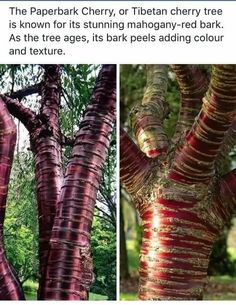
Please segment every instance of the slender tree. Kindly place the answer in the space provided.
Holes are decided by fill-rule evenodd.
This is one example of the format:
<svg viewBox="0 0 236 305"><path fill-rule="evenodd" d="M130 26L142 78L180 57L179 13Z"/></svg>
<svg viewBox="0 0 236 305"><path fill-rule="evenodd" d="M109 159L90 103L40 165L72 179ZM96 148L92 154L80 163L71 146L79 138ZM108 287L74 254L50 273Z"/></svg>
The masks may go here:
<svg viewBox="0 0 236 305"><path fill-rule="evenodd" d="M67 139L60 130L59 118L61 90L61 70L59 65L43 65L44 77L41 83L9 94L1 96L1 112L2 121L1 134L5 144L1 147L3 158L1 165L4 169L1 177L4 190L1 200L1 218L3 223L8 182L15 144L15 131L10 114L19 119L29 131L31 147L35 161L35 174L37 194L39 225L39 257L40 261L39 272L39 283L38 298L45 300L87 300L89 288L93 280L92 258L90 252L90 233L97 193L101 179L103 166L107 153L111 134L115 120L116 82L116 70L115 65L104 65L99 73L91 99L74 139ZM23 298L18 281L5 257L2 242L2 257L6 262L0 266L6 269L6 273L11 280L8 284L0 282L0 299L6 299L9 293L8 299L18 299ZM41 94L41 106L38 113L24 106L20 101L22 97L36 92ZM72 146L71 157L64 171L62 165L62 147L65 143ZM6 129L6 121L10 126Z"/></svg>
<svg viewBox="0 0 236 305"><path fill-rule="evenodd" d="M121 147L120 176L123 184L132 197L141 216L143 232L139 271L140 275L139 296L140 300L202 299L204 286L207 280L207 272L210 254L214 243L219 236L226 222L230 220L236 209L235 202L235 195L236 171L234 170L223 176L220 171L220 165L226 152L230 151L235 143L234 134L234 123L236 111L236 65L213 65L210 80L199 66L179 65L171 65L175 73L181 94L181 106L174 136L171 140L166 135L163 123L169 112L166 97L168 70L166 65L147 65L147 85L141 105L135 106L131 113L131 121L138 147L122 128L120 137Z"/></svg>

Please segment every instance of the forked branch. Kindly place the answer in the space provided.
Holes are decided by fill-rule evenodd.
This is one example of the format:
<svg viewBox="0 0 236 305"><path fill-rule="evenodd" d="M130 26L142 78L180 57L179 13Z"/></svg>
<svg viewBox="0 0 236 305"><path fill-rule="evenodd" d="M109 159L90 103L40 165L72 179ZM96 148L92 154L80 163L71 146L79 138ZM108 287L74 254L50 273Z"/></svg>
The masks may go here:
<svg viewBox="0 0 236 305"><path fill-rule="evenodd" d="M215 162L225 135L230 126L234 120L236 112L236 65L215 65L213 68L211 82L208 90L203 100L203 105L201 111L186 138L186 141L183 147L175 158L172 168L169 175L171 179L188 183L197 182L206 182L214 176L215 170Z"/></svg>

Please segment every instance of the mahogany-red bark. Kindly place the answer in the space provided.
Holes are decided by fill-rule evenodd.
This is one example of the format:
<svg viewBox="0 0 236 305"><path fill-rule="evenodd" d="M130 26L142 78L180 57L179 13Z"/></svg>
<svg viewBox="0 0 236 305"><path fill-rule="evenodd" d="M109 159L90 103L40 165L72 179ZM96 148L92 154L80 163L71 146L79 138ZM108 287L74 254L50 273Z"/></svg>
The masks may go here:
<svg viewBox="0 0 236 305"><path fill-rule="evenodd" d="M72 152L72 156L66 169L64 181L61 192L59 202L50 240L50 248L45 279L45 287L41 298L47 300L87 300L89 288L93 280L93 275L92 260L90 252L90 233L96 196L101 178L103 165L106 157L109 145L109 140L113 127L115 119L116 97L116 69L115 65L104 65L100 72L89 104L79 130L76 135L75 143Z"/></svg>
<svg viewBox="0 0 236 305"><path fill-rule="evenodd" d="M35 160L35 172L38 208L39 230L39 275L40 273L38 295L39 299L42 299L44 295L45 283L45 272L46 272L49 247L49 241L60 194L63 175L62 173L61 154L61 135L59 125L60 92L61 88L60 79L60 65L44 65L45 72L41 88L41 103L40 116L43 121L41 125L30 133L31 145Z"/></svg>

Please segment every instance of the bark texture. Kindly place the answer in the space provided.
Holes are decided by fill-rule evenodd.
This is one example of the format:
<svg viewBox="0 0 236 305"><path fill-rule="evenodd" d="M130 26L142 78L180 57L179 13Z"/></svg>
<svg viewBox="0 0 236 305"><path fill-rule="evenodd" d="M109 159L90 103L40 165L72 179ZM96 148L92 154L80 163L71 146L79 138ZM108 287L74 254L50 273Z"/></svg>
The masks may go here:
<svg viewBox="0 0 236 305"><path fill-rule="evenodd" d="M39 272L40 276L39 283L39 289L38 294L40 299L43 298L45 286L45 271L46 273L50 236L60 195L62 180L63 177L61 159L61 135L59 125L60 92L61 88L60 81L60 65L44 65L45 70L43 83L41 88L42 90L40 115L42 123L39 127L33 130L30 135L32 149L35 160L35 173L37 196L38 209L39 229Z"/></svg>
<svg viewBox="0 0 236 305"><path fill-rule="evenodd" d="M56 215L51 235L50 244L50 252L48 258L44 292L42 298L48 300L87 300L89 288L93 280L93 273L90 243L90 232L92 223L94 207L102 173L102 169L107 153L109 145L109 141L115 119L116 93L116 70L115 65L104 65L98 77L95 88L92 95L91 100L76 136L71 158L65 172L64 182L62 187Z"/></svg>
<svg viewBox="0 0 236 305"><path fill-rule="evenodd" d="M5 215L6 203L11 167L12 167L13 157L16 141L16 128L15 124L6 107L4 101L0 97L0 300L24 300L24 294L21 285L13 268L9 263L6 257L4 246L4 239L3 228Z"/></svg>
<svg viewBox="0 0 236 305"><path fill-rule="evenodd" d="M176 71L182 95L182 109L179 114L181 119L175 134L185 136L179 141L174 141L172 146L168 146L166 157L145 160L135 171L130 171L126 164L126 138L121 135L121 178L125 187L133 197L142 220L143 236L140 257L140 277L139 296L141 300L194 300L202 299L204 286L207 280L207 270L211 251L214 244L225 224L236 210L235 201L235 170L221 178L216 173L216 161L220 153L226 135L235 118L236 110L236 65L217 65L213 66L211 81L207 90L206 89L206 80L197 68L178 65L174 67ZM199 106L205 89L206 91L198 117L194 120L195 112ZM134 144L129 144L133 154L139 156L140 152L135 151ZM185 107L188 103L197 107L193 112ZM129 153L130 159L129 164L135 163L135 158ZM145 177L140 183L139 177ZM193 72L195 77L190 77ZM182 129L184 133L178 131ZM174 149L174 158L172 153Z"/></svg>

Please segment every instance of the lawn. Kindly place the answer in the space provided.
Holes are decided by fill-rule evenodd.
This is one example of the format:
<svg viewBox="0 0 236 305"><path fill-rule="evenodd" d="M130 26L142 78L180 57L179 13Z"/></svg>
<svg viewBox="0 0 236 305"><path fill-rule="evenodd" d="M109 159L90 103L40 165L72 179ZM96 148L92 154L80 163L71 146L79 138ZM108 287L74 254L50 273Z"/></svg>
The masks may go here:
<svg viewBox="0 0 236 305"><path fill-rule="evenodd" d="M28 300L37 300L37 293L38 283L37 283L33 281L29 280L25 282L24 285L23 285L27 301ZM107 296L91 293L89 293L89 300L107 300Z"/></svg>

